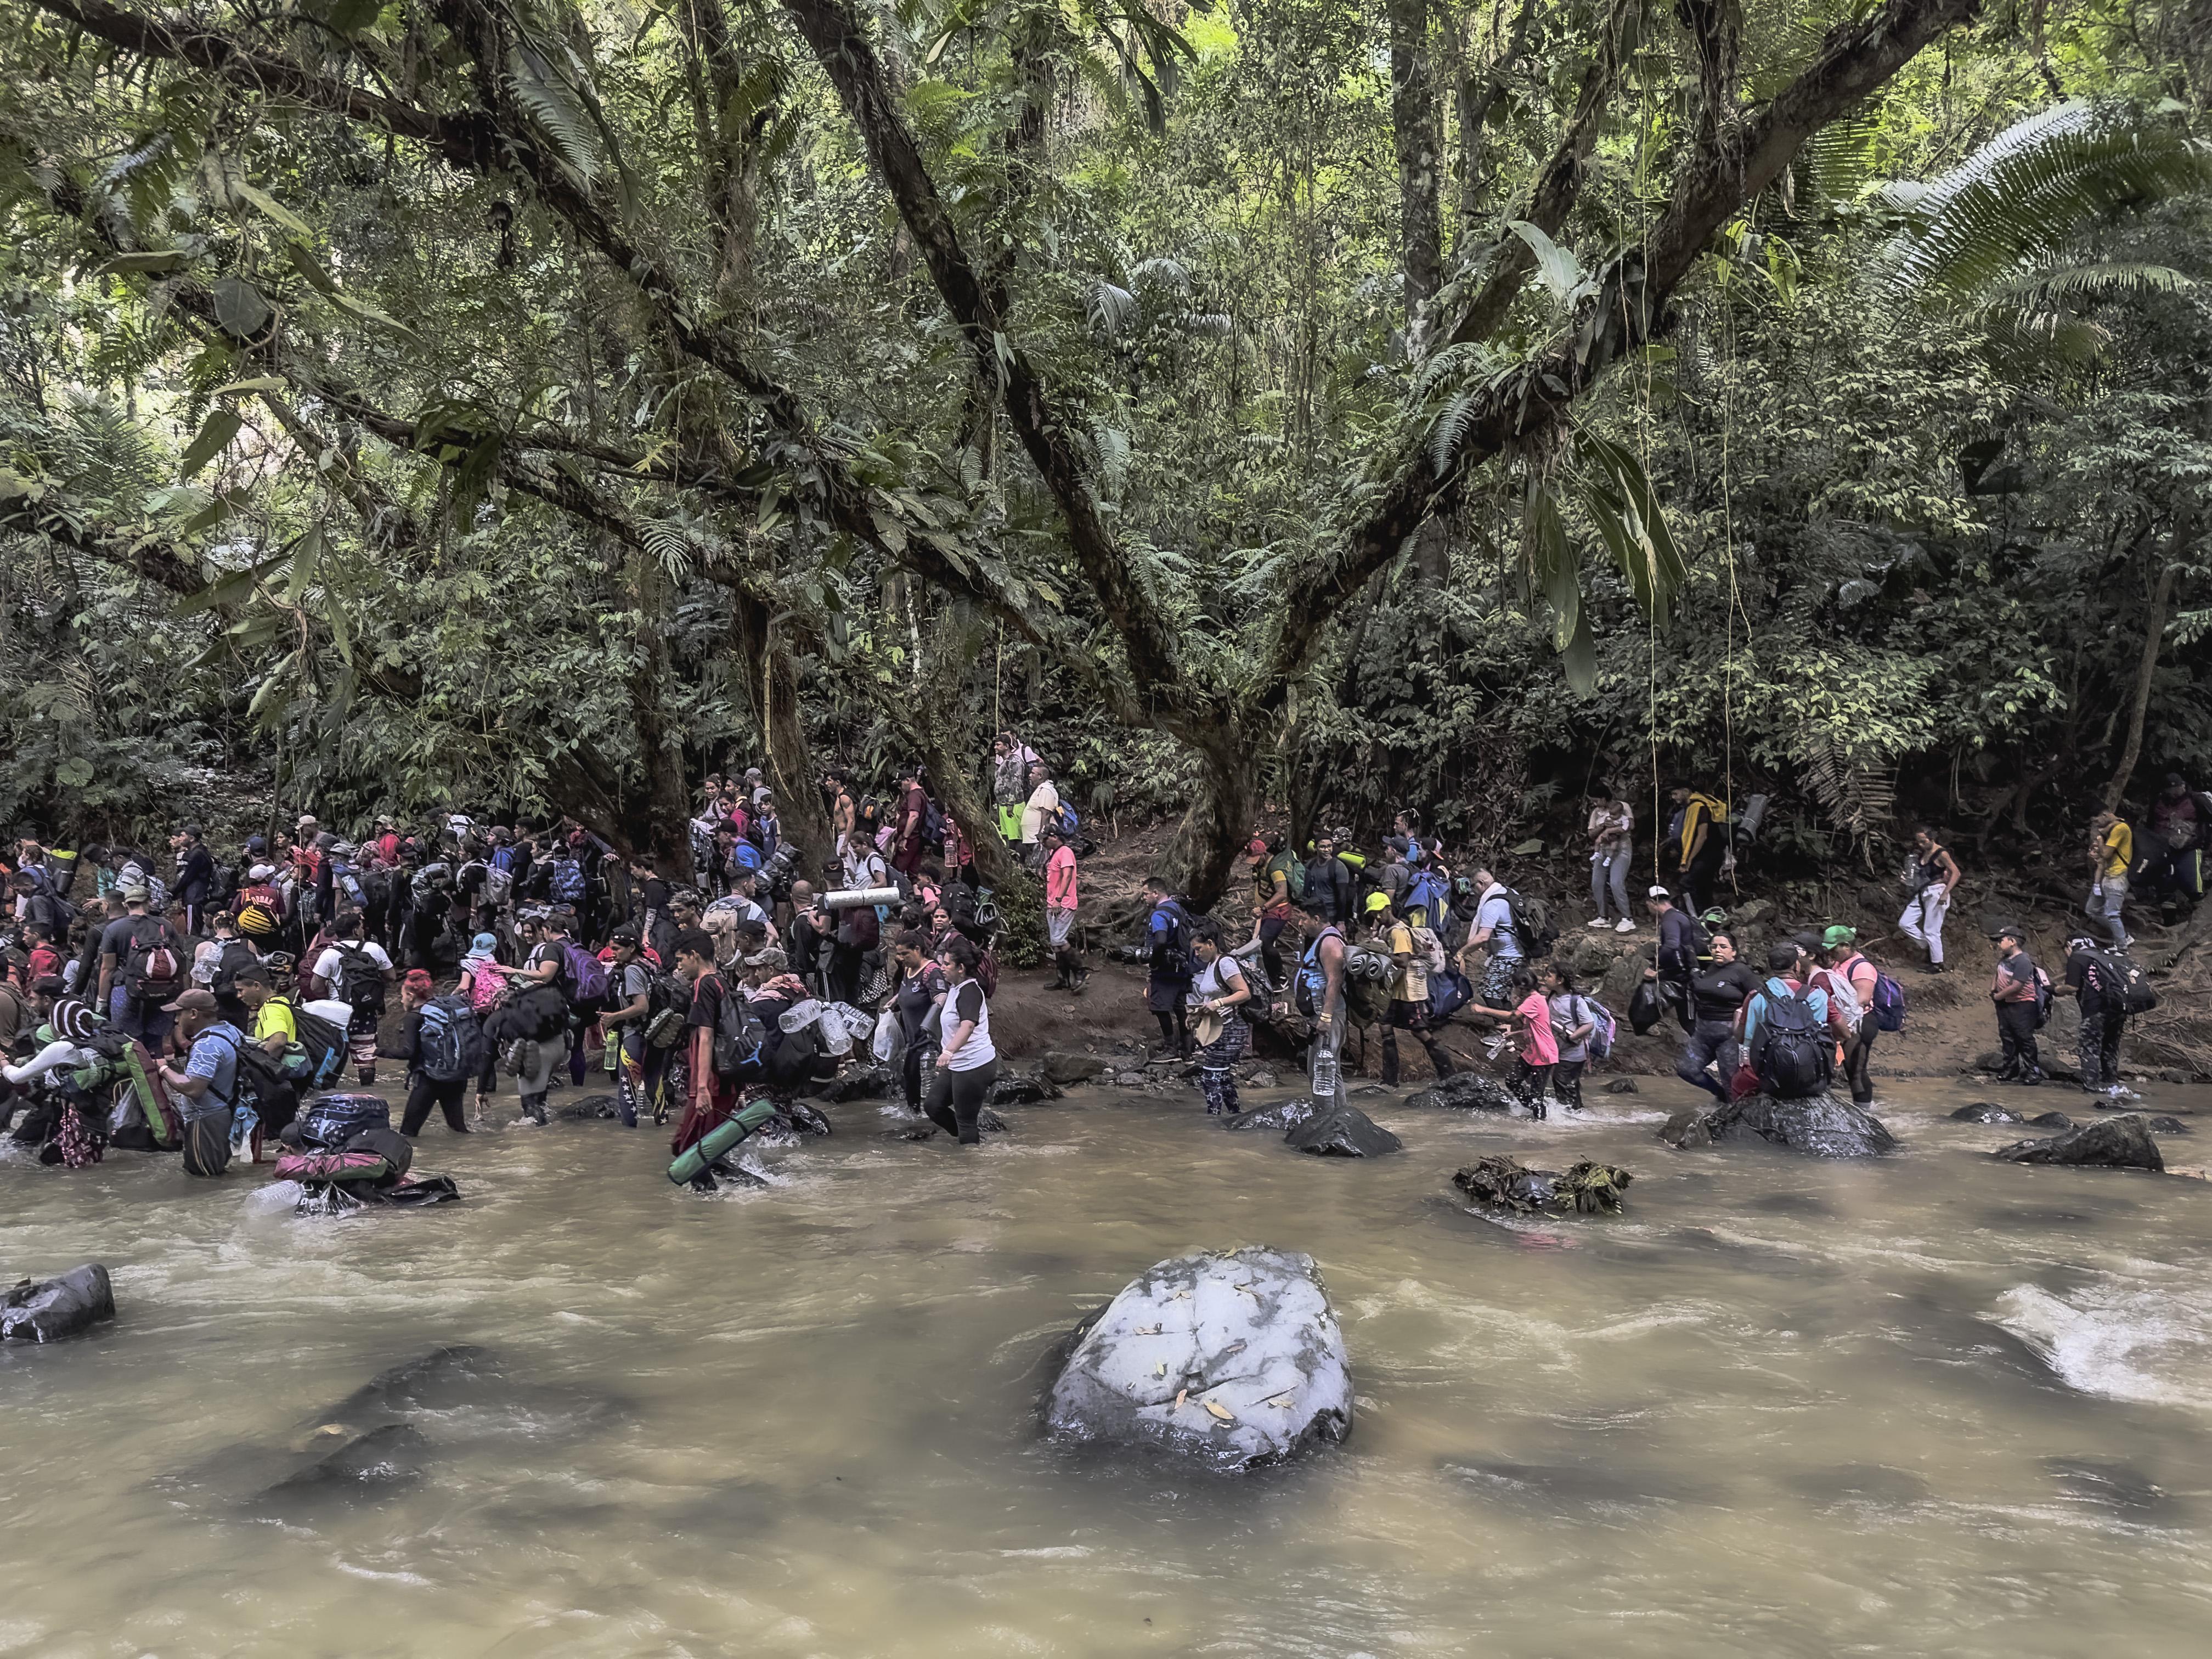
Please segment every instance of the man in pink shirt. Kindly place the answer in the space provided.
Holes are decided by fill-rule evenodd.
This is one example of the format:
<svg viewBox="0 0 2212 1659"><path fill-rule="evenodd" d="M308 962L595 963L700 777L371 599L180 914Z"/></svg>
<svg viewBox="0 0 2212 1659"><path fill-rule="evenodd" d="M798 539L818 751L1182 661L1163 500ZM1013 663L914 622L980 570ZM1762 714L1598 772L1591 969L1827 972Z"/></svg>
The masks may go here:
<svg viewBox="0 0 2212 1659"><path fill-rule="evenodd" d="M1046 852L1044 865L1048 946L1053 951L1059 975L1056 986L1079 995L1087 983L1087 974L1073 939L1078 899L1078 873L1076 855L1054 823L1041 830L1040 840Z"/></svg>

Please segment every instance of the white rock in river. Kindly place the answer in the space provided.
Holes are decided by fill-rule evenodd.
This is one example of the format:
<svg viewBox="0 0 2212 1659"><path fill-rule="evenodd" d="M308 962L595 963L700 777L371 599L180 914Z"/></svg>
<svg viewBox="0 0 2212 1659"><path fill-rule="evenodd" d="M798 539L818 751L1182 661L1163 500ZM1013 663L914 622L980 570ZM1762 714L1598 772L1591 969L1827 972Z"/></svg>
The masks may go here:
<svg viewBox="0 0 2212 1659"><path fill-rule="evenodd" d="M1231 1473L1288 1459L1317 1443L1341 1443L1352 1426L1352 1395L1342 1333L1311 1256L1251 1246L1227 1253L1208 1252L1163 1261L1131 1282L1086 1328L1079 1328L1078 1340L1044 1404L1047 1432L1067 1442L1156 1445Z"/></svg>

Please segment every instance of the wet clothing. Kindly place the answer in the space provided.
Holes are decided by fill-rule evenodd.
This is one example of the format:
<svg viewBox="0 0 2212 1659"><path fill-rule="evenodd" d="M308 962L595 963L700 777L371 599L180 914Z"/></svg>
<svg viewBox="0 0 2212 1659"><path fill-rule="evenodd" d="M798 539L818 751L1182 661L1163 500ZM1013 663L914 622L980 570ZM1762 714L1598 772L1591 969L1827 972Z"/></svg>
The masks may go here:
<svg viewBox="0 0 2212 1659"><path fill-rule="evenodd" d="M2094 954L2076 950L2069 956L2064 972L2065 983L2075 992L2080 1013L2078 1054L2083 1088L2093 1091L2119 1084L2118 1052L2127 1018L2124 988Z"/></svg>
<svg viewBox="0 0 2212 1659"><path fill-rule="evenodd" d="M1996 1007L2002 1054L2001 1079L2023 1081L2038 1079L2041 1076L2036 1033L2038 1024L2038 975L2035 963L2024 949L1998 961L1995 978Z"/></svg>

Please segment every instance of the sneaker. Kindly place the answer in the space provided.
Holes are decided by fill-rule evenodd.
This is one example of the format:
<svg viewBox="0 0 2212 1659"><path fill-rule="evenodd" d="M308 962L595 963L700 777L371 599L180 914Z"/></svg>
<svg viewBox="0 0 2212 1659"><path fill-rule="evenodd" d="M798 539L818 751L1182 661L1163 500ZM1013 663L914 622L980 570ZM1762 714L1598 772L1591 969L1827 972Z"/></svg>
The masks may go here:
<svg viewBox="0 0 2212 1659"><path fill-rule="evenodd" d="M1607 922L1602 915L1590 921L1586 926L1589 928L1595 930L1603 930L1613 925Z"/></svg>
<svg viewBox="0 0 2212 1659"><path fill-rule="evenodd" d="M1631 919L1623 916L1614 926L1614 931L1620 933L1632 933L1637 930L1637 924Z"/></svg>

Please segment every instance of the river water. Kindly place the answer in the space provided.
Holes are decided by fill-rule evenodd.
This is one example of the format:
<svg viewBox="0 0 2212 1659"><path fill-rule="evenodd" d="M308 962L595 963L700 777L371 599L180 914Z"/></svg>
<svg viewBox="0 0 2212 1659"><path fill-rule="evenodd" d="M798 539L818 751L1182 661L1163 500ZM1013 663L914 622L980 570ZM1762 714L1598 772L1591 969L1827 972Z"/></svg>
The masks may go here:
<svg viewBox="0 0 2212 1659"><path fill-rule="evenodd" d="M2212 1185L2180 1177L2001 1166L1976 1155L2019 1132L1946 1121L1966 1085L1900 1084L1884 1106L1907 1150L1876 1164L1820 1164L1761 1149L1670 1153L1652 1127L1687 1091L1647 1079L1639 1096L1594 1095L1586 1122L1525 1124L1362 1100L1407 1146L1371 1163L1303 1158L1270 1135L1221 1133L1188 1102L1087 1091L1029 1110L978 1153L883 1139L896 1124L872 1103L832 1107L835 1137L754 1157L778 1185L703 1200L668 1185L660 1138L594 1121L456 1139L426 1131L416 1170L456 1176L468 1201L431 1211L301 1219L243 1170L217 1185L128 1153L78 1174L0 1164L10 1273L109 1263L121 1315L93 1340L0 1354L0 1654L64 1656L1220 1655L2053 1656L2205 1654L2212 1607ZM1055 1451L1036 1434L1040 1357L1055 1336L1158 1258L1242 1242L1310 1250L1344 1318L1360 1413L1349 1443L1301 1466L1233 1480ZM1447 1185L1458 1164L1499 1150L1553 1166L1592 1155L1635 1171L1626 1218L1505 1226L1468 1215ZM368 1502L297 1475L396 1406L417 1431L394 1456L421 1474ZM380 1401L348 1400L374 1376L448 1345L467 1345ZM2202 1091L2159 1090L2154 1110L2212 1107Z"/></svg>

